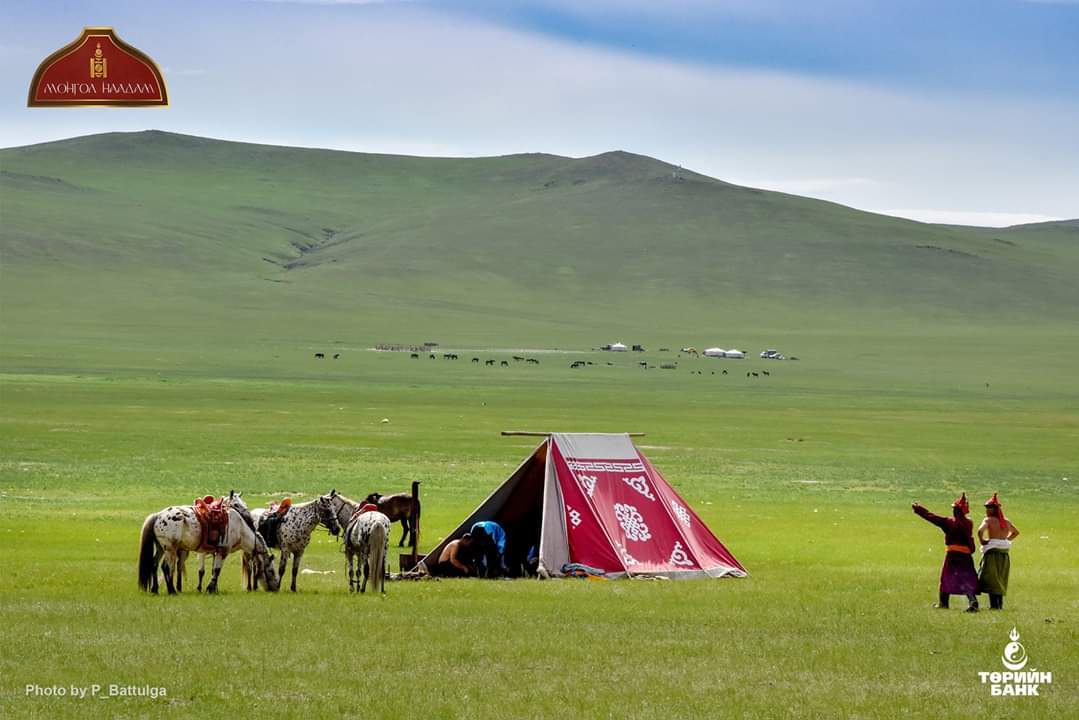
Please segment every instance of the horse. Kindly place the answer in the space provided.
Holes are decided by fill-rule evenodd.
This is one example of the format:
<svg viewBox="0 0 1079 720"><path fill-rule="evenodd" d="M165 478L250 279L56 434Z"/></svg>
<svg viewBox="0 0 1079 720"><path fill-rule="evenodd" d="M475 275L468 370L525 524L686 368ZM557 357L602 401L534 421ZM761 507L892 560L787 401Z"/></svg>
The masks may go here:
<svg viewBox="0 0 1079 720"><path fill-rule="evenodd" d="M332 489L330 493L326 496L329 500L339 527L346 528L350 522L356 510L360 507L361 503L357 502L337 493L336 489Z"/></svg>
<svg viewBox="0 0 1079 720"><path fill-rule="evenodd" d="M384 594L390 523L389 517L375 509L360 514L351 520L345 532L344 547L348 568L350 593L358 590L361 594L365 592L369 577L373 577L374 589ZM354 570L354 560L358 554L363 575L362 584Z"/></svg>
<svg viewBox="0 0 1079 720"><path fill-rule="evenodd" d="M376 492L368 495L363 502L375 504L380 512L384 514L389 518L391 523L401 521L403 531L398 547L402 547L405 543L407 536L409 544L414 543L421 507L418 499L414 500L410 493L398 493L386 496Z"/></svg>
<svg viewBox="0 0 1079 720"><path fill-rule="evenodd" d="M339 534L341 527L329 496L320 496L316 499L305 503L293 504L282 520L278 530L278 546L280 550L279 576L283 579L289 556L293 558L290 591L296 592L297 575L303 555L315 528L321 523L335 536ZM268 509L257 508L251 512L256 528Z"/></svg>
<svg viewBox="0 0 1079 720"><path fill-rule="evenodd" d="M171 506L146 517L142 526L140 541L138 582L140 589L158 594L157 567L161 565L168 594L182 592L184 561L189 552L198 552L202 537L201 525L192 506ZM232 507L228 507L229 522L222 546L215 550L212 577L206 592L216 593L219 575L225 558L238 550L252 558L252 569L245 562L243 570L245 576L250 568L264 581L267 591L276 591L279 586L279 579L273 568L273 559L261 537L245 521L242 514Z"/></svg>
<svg viewBox="0 0 1079 720"><path fill-rule="evenodd" d="M255 556L246 552L243 554L242 579L244 589L249 591L258 589L259 577ZM231 493L229 501L230 505L241 517L247 526L253 531L258 532L255 520L242 498L242 493ZM201 593L205 570L205 560L207 553L199 552L198 582L197 589ZM189 553L186 549L179 552L179 565L181 577L186 574L186 560ZM274 558L272 553L269 557L269 562L273 566Z"/></svg>

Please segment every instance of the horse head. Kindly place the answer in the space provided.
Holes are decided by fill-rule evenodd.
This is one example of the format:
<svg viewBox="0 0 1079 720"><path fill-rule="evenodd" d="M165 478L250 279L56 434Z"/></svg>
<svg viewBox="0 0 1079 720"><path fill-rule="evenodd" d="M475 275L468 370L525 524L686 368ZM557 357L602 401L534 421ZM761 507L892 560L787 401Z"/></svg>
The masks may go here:
<svg viewBox="0 0 1079 720"><path fill-rule="evenodd" d="M267 592L278 592L280 585L280 579L277 574L274 555L270 553L262 537L255 533L255 551L253 557L255 565L255 576L264 582Z"/></svg>
<svg viewBox="0 0 1079 720"><path fill-rule="evenodd" d="M336 490L333 490L330 495L322 495L315 501L320 523L325 526L332 535L337 536L341 530L337 514L337 503L333 502L336 496Z"/></svg>
<svg viewBox="0 0 1079 720"><path fill-rule="evenodd" d="M383 496L382 494L377 492L373 492L368 495L361 504L371 503L377 505Z"/></svg>

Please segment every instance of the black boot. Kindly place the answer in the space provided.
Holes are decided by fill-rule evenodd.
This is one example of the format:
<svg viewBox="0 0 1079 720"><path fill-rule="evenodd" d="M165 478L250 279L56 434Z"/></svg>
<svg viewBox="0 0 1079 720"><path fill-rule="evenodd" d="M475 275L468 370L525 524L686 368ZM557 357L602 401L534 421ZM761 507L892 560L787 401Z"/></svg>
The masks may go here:
<svg viewBox="0 0 1079 720"><path fill-rule="evenodd" d="M940 591L938 603L934 607L938 609L949 609L949 594Z"/></svg>
<svg viewBox="0 0 1079 720"><path fill-rule="evenodd" d="M1003 605L1003 596L995 594L989 594L990 604L990 609L1002 609Z"/></svg>
<svg viewBox="0 0 1079 720"><path fill-rule="evenodd" d="M970 613L974 613L978 612L979 606L976 594L967 594L968 602L968 606L966 612Z"/></svg>

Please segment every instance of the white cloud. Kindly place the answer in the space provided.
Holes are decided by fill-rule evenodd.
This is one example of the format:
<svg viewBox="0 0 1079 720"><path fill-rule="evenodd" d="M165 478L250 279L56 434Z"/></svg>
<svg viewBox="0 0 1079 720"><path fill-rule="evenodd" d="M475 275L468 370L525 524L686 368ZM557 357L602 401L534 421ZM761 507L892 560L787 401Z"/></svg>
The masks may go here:
<svg viewBox="0 0 1079 720"><path fill-rule="evenodd" d="M969 211L957 210L923 209L888 209L873 211L928 223L963 225L991 227L1006 227L1016 225L1061 220L1065 218L1035 214Z"/></svg>

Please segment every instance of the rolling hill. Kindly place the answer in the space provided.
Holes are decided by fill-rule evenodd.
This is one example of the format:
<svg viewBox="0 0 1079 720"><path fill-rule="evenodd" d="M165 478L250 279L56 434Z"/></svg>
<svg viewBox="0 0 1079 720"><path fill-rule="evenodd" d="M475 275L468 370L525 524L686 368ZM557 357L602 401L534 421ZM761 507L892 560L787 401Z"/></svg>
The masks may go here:
<svg viewBox="0 0 1079 720"><path fill-rule="evenodd" d="M1079 319L1079 223L1075 221L993 229L930 225L853 210L836 204L729 184L646 157L616 151L579 159L540 154L468 159L421 158L254 145L149 131L98 135L0 151L0 295L4 344L9 355L21 347L114 338L119 346L258 342L261 338L290 337L300 344L344 337L355 343L408 342L435 336L461 343L551 348L641 337L657 343L737 331L751 338L779 333L945 335L955 332L1059 332Z"/></svg>

